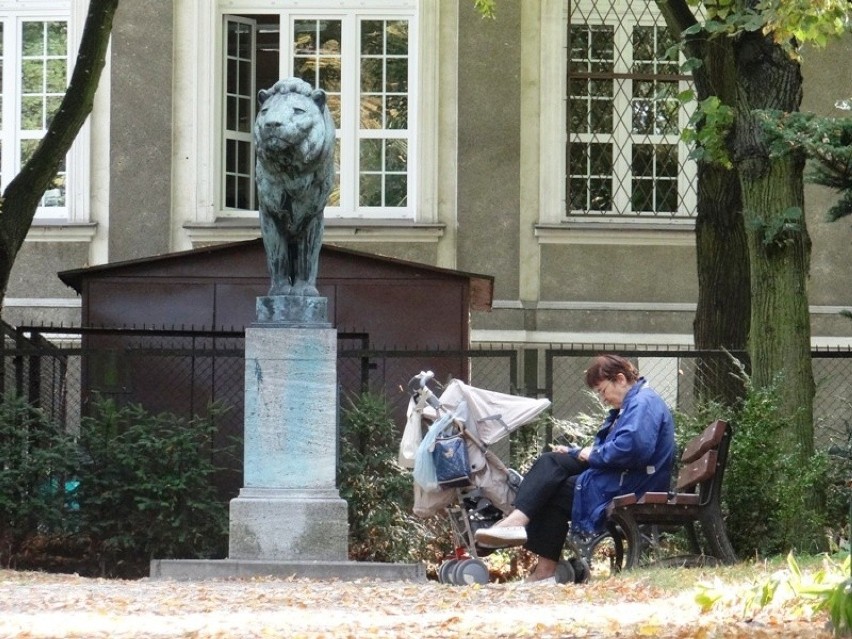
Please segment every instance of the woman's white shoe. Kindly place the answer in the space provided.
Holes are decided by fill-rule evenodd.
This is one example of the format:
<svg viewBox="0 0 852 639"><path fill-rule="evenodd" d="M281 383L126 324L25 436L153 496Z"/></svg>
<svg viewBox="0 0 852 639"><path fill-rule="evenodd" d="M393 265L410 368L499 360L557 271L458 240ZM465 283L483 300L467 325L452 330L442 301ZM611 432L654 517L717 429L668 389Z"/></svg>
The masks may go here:
<svg viewBox="0 0 852 639"><path fill-rule="evenodd" d="M484 547L498 548L522 545L527 541L527 535L524 527L520 526L497 526L485 529L479 529L475 531L474 536L475 541Z"/></svg>

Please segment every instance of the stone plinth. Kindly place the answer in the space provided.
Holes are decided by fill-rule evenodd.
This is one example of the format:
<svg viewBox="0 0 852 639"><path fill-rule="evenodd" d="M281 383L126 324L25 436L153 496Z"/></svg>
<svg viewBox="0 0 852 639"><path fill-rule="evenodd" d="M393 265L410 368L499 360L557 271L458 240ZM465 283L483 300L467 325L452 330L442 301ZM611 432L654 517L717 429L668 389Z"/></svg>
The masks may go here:
<svg viewBox="0 0 852 639"><path fill-rule="evenodd" d="M246 329L245 360L244 487L230 505L229 559L345 561L348 547L347 505L336 488L337 420L336 332L325 320L325 298L283 297L258 298L258 323Z"/></svg>

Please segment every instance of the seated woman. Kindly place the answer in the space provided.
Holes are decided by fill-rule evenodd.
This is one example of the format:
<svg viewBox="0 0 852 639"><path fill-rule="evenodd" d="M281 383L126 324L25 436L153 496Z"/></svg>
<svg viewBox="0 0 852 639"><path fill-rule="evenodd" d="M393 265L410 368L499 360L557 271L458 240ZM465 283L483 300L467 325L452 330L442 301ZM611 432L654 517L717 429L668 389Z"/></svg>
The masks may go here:
<svg viewBox="0 0 852 639"><path fill-rule="evenodd" d="M605 527L605 509L611 498L622 494L669 490L675 451L673 418L663 399L651 389L628 359L615 355L603 355L595 358L585 373L585 384L597 393L602 402L613 407L590 447L576 448L557 446L537 459L524 478L515 499L513 511L494 526L474 532L476 542L485 547L523 546L538 556L538 562L528 581L553 580L571 521L571 534L583 538L602 532Z"/></svg>

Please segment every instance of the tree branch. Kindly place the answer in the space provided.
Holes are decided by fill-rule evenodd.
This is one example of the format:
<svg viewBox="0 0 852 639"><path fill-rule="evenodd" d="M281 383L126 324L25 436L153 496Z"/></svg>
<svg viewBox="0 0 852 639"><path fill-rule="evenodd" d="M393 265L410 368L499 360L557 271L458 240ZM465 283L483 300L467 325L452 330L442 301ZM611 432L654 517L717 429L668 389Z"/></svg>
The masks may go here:
<svg viewBox="0 0 852 639"><path fill-rule="evenodd" d="M0 221L0 234L9 251L14 255L22 243L30 226L40 199L53 178L85 121L91 112L95 94L105 62L114 15L120 0L91 0L76 61L69 85L59 107L38 147L3 193L2 217Z"/></svg>

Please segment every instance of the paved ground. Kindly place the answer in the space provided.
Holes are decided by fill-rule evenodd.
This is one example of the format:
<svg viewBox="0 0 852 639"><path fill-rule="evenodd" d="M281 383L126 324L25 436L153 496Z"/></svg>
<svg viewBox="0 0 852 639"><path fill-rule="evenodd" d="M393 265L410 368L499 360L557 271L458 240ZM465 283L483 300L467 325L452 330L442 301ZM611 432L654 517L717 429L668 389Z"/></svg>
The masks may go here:
<svg viewBox="0 0 852 639"><path fill-rule="evenodd" d="M436 583L311 581L307 580L273 580L185 582L107 580L0 570L0 637L33 638L250 638L295 637L312 638L393 637L432 638L463 637L470 639L498 637L661 637L672 638L695 637L796 637L831 638L822 618L803 621L772 610L750 620L741 619L740 612L725 607L703 615L690 592L672 597L641 581L612 578L584 585L538 586L515 583L455 587Z"/></svg>

